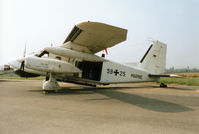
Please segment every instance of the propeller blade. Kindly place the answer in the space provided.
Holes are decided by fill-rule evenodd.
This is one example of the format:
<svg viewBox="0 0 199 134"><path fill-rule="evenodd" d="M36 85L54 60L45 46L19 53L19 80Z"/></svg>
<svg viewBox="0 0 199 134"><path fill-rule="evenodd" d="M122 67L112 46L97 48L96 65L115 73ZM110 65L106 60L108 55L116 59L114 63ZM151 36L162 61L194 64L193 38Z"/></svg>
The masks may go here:
<svg viewBox="0 0 199 134"><path fill-rule="evenodd" d="M26 55L26 47L27 41L26 41L24 50L23 57L27 56Z"/></svg>
<svg viewBox="0 0 199 134"><path fill-rule="evenodd" d="M24 61L22 61L20 68L20 70L24 71Z"/></svg>

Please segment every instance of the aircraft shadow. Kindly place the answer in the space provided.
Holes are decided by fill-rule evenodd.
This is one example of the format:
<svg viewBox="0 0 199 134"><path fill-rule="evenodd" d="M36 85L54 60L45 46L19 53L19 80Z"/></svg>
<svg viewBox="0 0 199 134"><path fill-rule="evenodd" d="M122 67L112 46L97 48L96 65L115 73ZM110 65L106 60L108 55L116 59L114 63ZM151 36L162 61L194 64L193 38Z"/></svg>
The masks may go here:
<svg viewBox="0 0 199 134"><path fill-rule="evenodd" d="M7 79L0 79L0 82L22 82L20 81Z"/></svg>
<svg viewBox="0 0 199 134"><path fill-rule="evenodd" d="M106 90L108 91L94 91L108 97L119 100L126 103L133 105L135 105L142 108L154 111L161 112L165 112L174 113L178 112L193 111L193 109L187 107L174 103L165 101L152 98L150 98L138 95L126 93L118 91L110 90L111 91Z"/></svg>
<svg viewBox="0 0 199 134"><path fill-rule="evenodd" d="M192 88L188 87L190 88L184 87L168 87L168 89L179 90L190 91L192 91L197 90Z"/></svg>
<svg viewBox="0 0 199 134"><path fill-rule="evenodd" d="M0 82L7 82L8 80L1 79Z"/></svg>
<svg viewBox="0 0 199 134"><path fill-rule="evenodd" d="M88 86L90 87L62 87L61 90L60 90L57 92L50 92L46 95L53 95L51 96L62 95L70 95L85 94L91 94L96 93L93 91L104 90L109 90L114 89L114 90L129 89L127 88L131 89L136 88L134 89L143 88L147 88L145 87L99 87L101 88L97 87L92 87ZM27 90L30 92L43 92L43 90L41 89L37 90Z"/></svg>
<svg viewBox="0 0 199 134"><path fill-rule="evenodd" d="M178 90L191 91L197 90L195 89L194 89L188 86L181 87L171 86L169 84L169 86L165 88L166 87L154 86L148 86L146 87L159 88L167 89Z"/></svg>
<svg viewBox="0 0 199 134"><path fill-rule="evenodd" d="M167 112L172 113L189 111L193 111L193 109L186 107L182 105L170 102L152 98L150 98L138 95L127 93L122 92L116 90L127 89L132 89L130 90L141 88L147 88L144 86L142 87L111 87L105 88L107 87L99 88L86 87L82 88L62 88L58 93L48 94L49 95L67 95L86 94L91 94L96 93L101 94L109 98L93 99L88 100L90 101L101 100L116 99L123 102L146 109L158 112Z"/></svg>

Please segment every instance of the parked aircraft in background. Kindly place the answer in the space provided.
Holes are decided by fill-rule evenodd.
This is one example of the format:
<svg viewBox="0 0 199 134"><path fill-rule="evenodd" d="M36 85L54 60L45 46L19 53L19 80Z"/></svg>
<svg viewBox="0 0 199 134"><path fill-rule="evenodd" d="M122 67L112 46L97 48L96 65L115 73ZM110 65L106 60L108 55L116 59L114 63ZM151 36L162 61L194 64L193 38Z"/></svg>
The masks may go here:
<svg viewBox="0 0 199 134"><path fill-rule="evenodd" d="M117 44L126 40L127 30L125 29L109 25L97 22L92 22L88 21L75 25L74 27L65 40L61 46L53 46L44 48L43 50L31 56L25 56L9 63L21 77L34 77L42 75L46 76L46 79L43 83L43 89L46 91L59 90L60 86L58 85L57 81L69 82L73 83L91 85L104 85L116 83L131 83L135 82L158 81L162 77L169 77L172 75L163 75L165 69L166 61L166 45L159 41L153 41L151 45L139 63L135 64L122 64L113 62L106 59L105 60L104 56L101 57L94 54L98 52L111 47ZM160 86L167 86L162 83Z"/></svg>
<svg viewBox="0 0 199 134"><path fill-rule="evenodd" d="M12 68L8 65L3 65L5 66L0 66L0 75L8 74L13 73L14 73L14 69Z"/></svg>

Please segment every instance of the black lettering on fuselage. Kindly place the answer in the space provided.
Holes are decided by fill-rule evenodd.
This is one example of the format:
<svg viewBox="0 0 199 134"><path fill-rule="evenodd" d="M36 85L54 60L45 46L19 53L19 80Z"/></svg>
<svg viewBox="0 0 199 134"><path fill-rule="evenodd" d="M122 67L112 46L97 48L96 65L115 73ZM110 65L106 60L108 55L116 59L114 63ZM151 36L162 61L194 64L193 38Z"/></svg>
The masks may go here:
<svg viewBox="0 0 199 134"><path fill-rule="evenodd" d="M142 75L136 74L131 74L131 77L135 78L142 79Z"/></svg>
<svg viewBox="0 0 199 134"><path fill-rule="evenodd" d="M126 72L124 71L120 71L117 69L114 70L110 68L107 68L107 69L106 73L109 74L114 74L114 76L121 76L125 77L126 76Z"/></svg>

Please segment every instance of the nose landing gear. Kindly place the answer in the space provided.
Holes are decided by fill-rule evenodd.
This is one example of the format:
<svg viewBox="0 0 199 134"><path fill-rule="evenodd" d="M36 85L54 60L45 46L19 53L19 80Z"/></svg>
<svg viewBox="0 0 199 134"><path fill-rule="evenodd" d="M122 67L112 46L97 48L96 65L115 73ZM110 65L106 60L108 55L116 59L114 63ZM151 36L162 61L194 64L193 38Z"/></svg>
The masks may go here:
<svg viewBox="0 0 199 134"><path fill-rule="evenodd" d="M43 87L44 93L45 94L46 94L50 92L56 92L61 89L57 81L53 76L54 75L50 74L50 77L48 81L44 81L43 84L42 89Z"/></svg>

